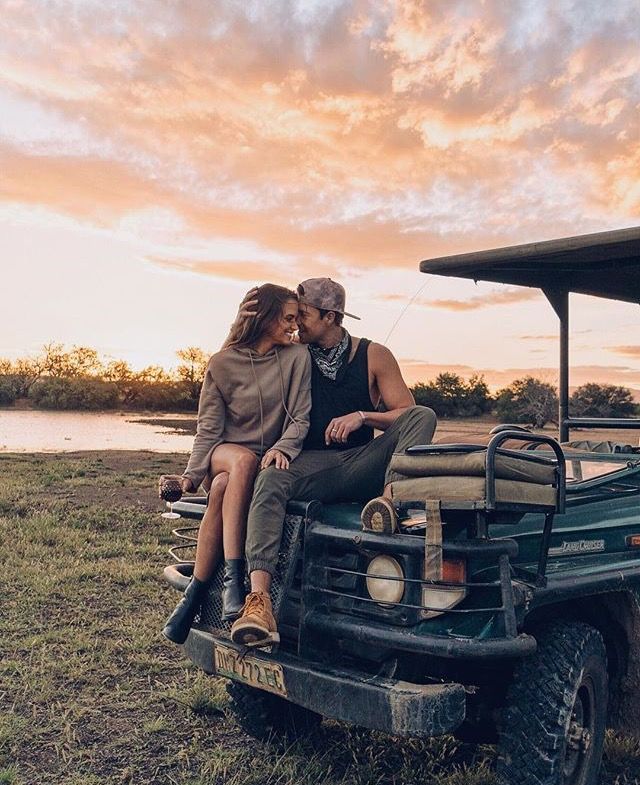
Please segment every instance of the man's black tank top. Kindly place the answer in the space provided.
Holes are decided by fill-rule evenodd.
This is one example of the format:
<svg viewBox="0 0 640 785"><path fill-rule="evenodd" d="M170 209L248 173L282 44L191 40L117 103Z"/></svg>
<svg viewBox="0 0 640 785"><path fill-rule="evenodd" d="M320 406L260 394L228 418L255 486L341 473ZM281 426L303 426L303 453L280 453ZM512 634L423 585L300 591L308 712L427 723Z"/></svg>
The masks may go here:
<svg viewBox="0 0 640 785"><path fill-rule="evenodd" d="M364 445L373 439L373 428L365 424L350 434L346 443L331 443L328 448L325 442L325 431L331 419L359 411L374 411L375 407L370 397L369 387L367 350L371 340L361 338L353 358L347 365L343 373L339 373L335 381L322 375L312 358L312 405L310 417L310 427L303 448L307 450L334 449L347 449Z"/></svg>

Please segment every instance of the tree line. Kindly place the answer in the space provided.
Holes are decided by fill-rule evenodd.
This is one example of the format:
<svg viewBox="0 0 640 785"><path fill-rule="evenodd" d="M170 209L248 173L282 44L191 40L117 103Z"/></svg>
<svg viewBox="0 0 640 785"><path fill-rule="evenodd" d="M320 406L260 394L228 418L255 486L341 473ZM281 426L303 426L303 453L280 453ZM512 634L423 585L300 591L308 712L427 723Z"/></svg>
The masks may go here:
<svg viewBox="0 0 640 785"><path fill-rule="evenodd" d="M14 360L0 359L0 405L10 405L21 399L27 399L35 408L69 410L98 410L120 408L165 411L196 411L209 356L199 347L188 347L175 352L180 362L175 369L167 370L154 364L135 372L125 360L103 361L93 348L77 346L68 349L58 343L48 343L36 357Z"/></svg>
<svg viewBox="0 0 640 785"><path fill-rule="evenodd" d="M483 377L475 375L467 381L454 373L441 373L433 381L417 384L411 389L418 404L431 407L439 417L475 417L491 413L503 422L526 423L541 429L547 422L557 422L559 400L556 387L539 379L529 376L518 379L492 395ZM635 403L633 392L625 387L607 384L587 383L575 389L569 400L569 411L571 416L582 417L628 417L640 412L640 407Z"/></svg>
<svg viewBox="0 0 640 785"><path fill-rule="evenodd" d="M175 352L180 363L170 371L154 364L135 372L124 360L103 361L93 348L76 346L69 349L58 343L48 343L36 358L0 359L0 405L8 406L26 398L34 407L43 409L98 410L119 408L164 411L196 411L209 357L205 351L197 347L188 347ZM458 418L494 415L502 422L529 423L538 428L557 420L558 402L557 390L553 385L531 376L521 377L492 395L482 375L475 375L467 380L456 374L444 372L429 382L416 383L411 389L417 403L432 408L440 418ZM577 388L570 397L570 414L574 416L625 417L640 413L631 390L625 387L607 384L588 383Z"/></svg>

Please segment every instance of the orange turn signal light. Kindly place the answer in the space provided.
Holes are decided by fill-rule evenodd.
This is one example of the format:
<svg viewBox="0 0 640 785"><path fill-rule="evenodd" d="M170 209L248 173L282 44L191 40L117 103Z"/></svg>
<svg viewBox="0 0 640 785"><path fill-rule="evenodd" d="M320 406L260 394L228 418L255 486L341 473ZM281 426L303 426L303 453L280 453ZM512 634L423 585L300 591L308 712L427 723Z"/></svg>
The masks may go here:
<svg viewBox="0 0 640 785"><path fill-rule="evenodd" d="M640 534L634 534L626 536L626 545L629 547L640 547Z"/></svg>
<svg viewBox="0 0 640 785"><path fill-rule="evenodd" d="M464 583L466 579L466 562L462 559L443 559L442 566L442 581L448 583Z"/></svg>

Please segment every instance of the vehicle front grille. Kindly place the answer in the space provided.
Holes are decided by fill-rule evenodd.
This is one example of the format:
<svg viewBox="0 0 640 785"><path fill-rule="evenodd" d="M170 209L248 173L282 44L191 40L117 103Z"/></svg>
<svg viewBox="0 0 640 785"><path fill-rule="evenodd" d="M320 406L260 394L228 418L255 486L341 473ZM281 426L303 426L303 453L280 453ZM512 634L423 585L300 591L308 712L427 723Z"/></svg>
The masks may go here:
<svg viewBox="0 0 640 785"><path fill-rule="evenodd" d="M300 624L303 566L302 549L300 549L293 573L291 585L282 604L278 624L283 648L297 651L298 635ZM356 553L337 553L328 555L327 567L339 567L350 570L356 570L358 565L358 557ZM347 574L332 576L332 588L352 593L357 590L358 576ZM348 612L350 608L342 608L343 612Z"/></svg>
<svg viewBox="0 0 640 785"><path fill-rule="evenodd" d="M305 518L298 514L286 514L277 567L273 577L271 592L274 614L277 620L282 614L281 608L283 601L286 587L291 579L291 570L295 568L300 558L300 550L301 532ZM223 637L229 637L231 624L221 620L222 603L221 596L223 585L224 564L220 564L216 570L206 599L196 620L196 625ZM298 599L300 594L298 583Z"/></svg>

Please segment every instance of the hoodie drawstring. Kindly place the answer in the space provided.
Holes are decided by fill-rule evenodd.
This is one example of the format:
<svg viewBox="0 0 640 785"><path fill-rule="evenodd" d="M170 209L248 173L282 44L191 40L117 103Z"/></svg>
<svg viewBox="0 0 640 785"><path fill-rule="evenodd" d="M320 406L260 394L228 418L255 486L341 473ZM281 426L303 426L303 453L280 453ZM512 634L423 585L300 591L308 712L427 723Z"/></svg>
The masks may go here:
<svg viewBox="0 0 640 785"><path fill-rule="evenodd" d="M291 422L295 424L297 431L297 436L300 437L300 427L296 419L292 416L287 407L285 400L285 396L284 381L282 369L279 357L279 353L276 348L276 357L279 371L281 390L281 396L282 402L285 412L289 418Z"/></svg>
<svg viewBox="0 0 640 785"><path fill-rule="evenodd" d="M264 453L264 415L263 402L260 385L258 379L255 369L251 349L249 349L249 356L253 375L256 385L258 393L260 413L261 442L260 449L260 458L262 458ZM282 377L282 371L281 373L281 379Z"/></svg>

